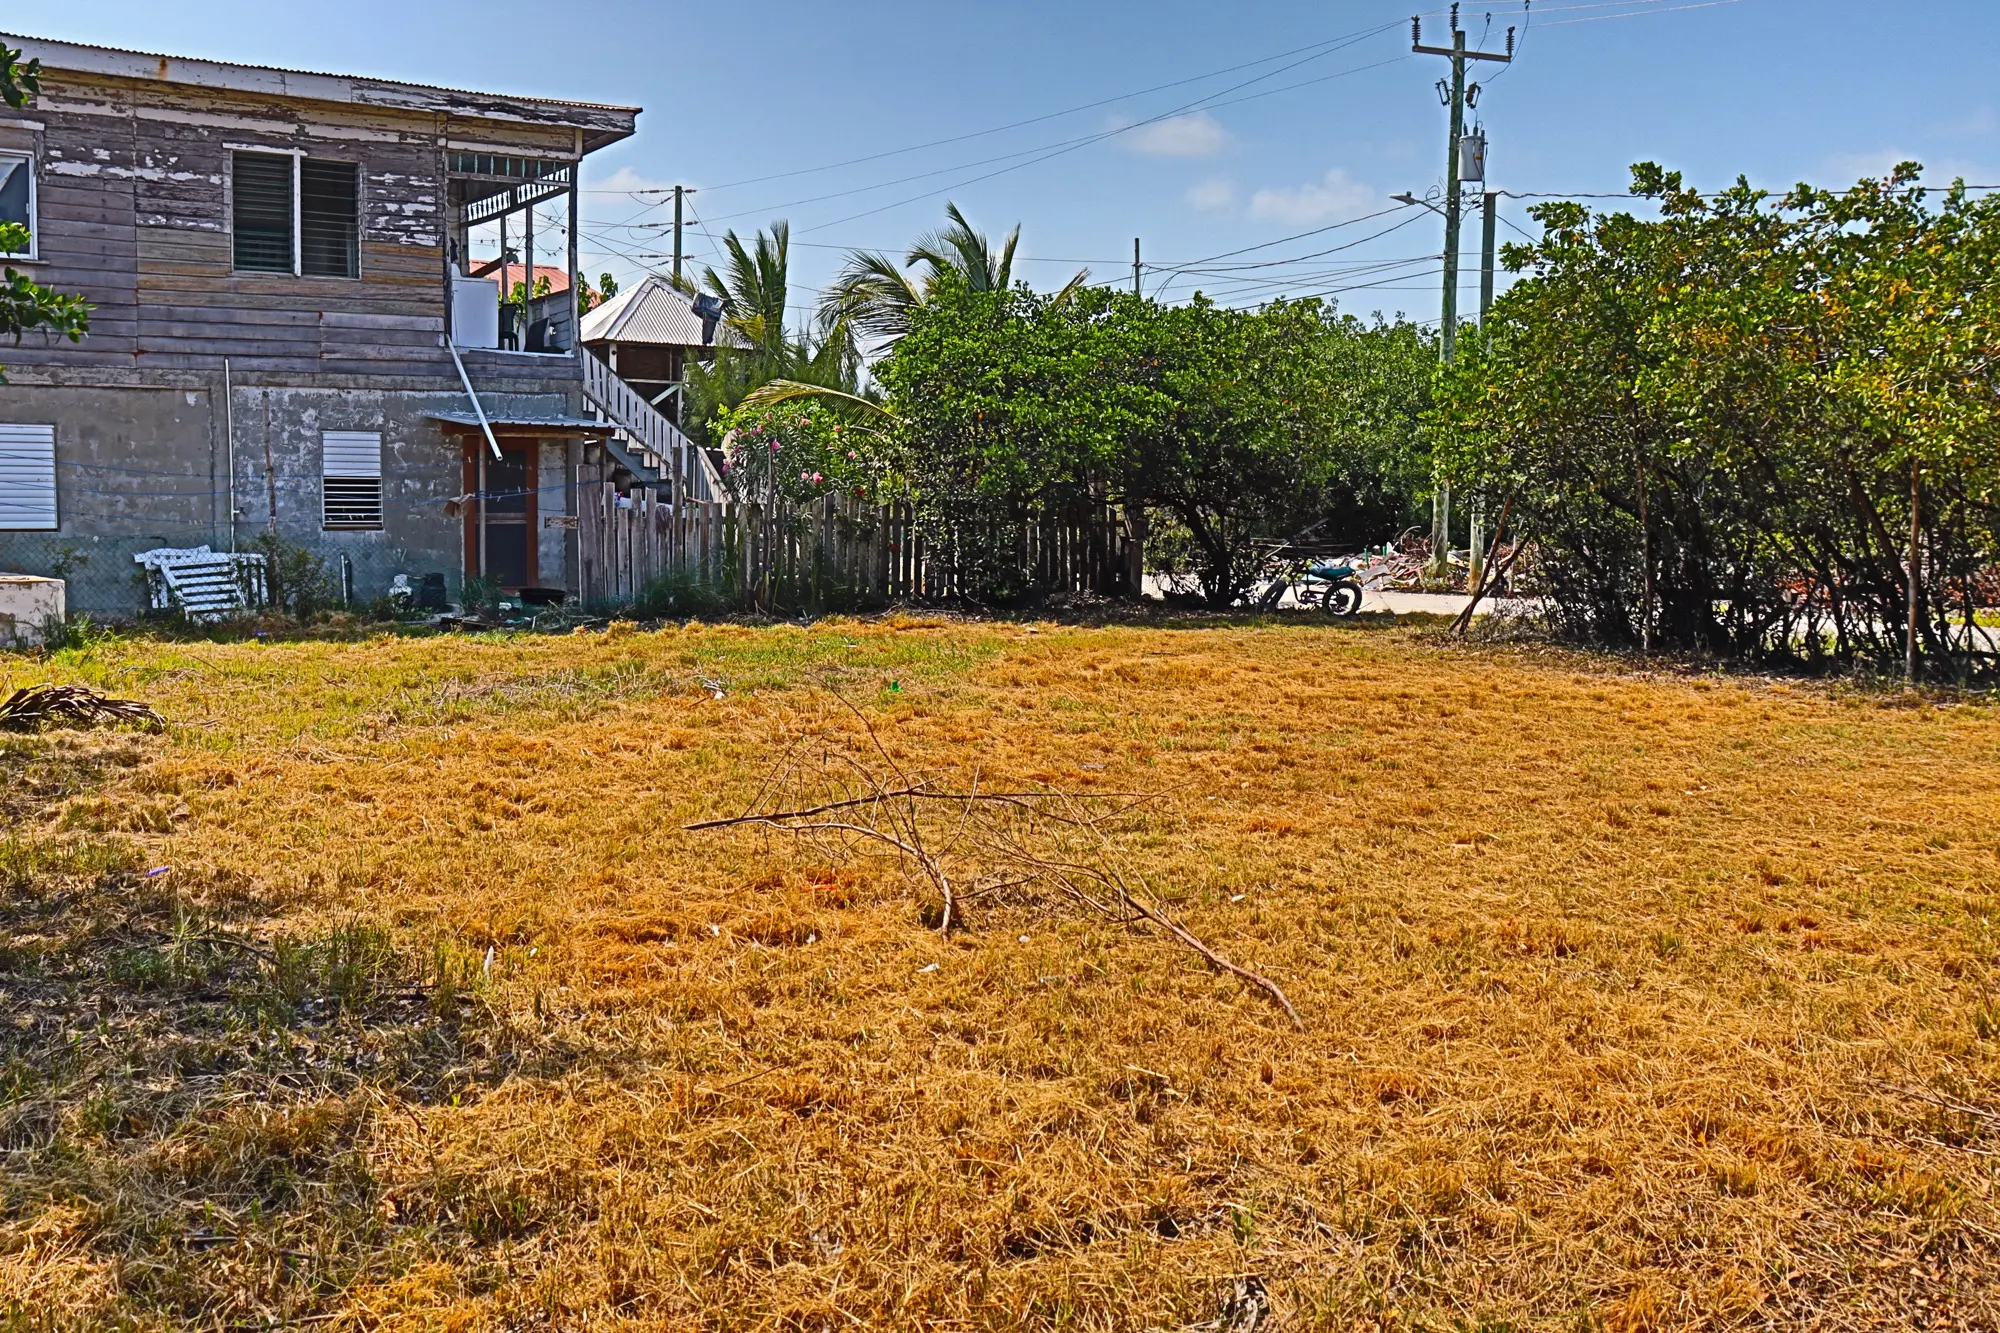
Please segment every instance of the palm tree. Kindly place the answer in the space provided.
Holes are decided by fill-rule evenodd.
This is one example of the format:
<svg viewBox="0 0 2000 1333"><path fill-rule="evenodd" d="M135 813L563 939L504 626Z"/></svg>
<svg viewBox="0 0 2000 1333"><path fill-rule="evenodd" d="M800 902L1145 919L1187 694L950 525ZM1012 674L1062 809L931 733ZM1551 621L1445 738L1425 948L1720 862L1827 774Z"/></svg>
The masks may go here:
<svg viewBox="0 0 2000 1333"><path fill-rule="evenodd" d="M857 334L882 343L893 343L907 332L912 311L925 303L943 275L954 272L973 291L1007 291L1013 286L1013 265L1020 235L1019 224L1007 235L997 253L985 235L975 230L955 204L947 204L948 225L919 238L907 252L902 267L880 253L855 251L821 302L822 325L844 324ZM1080 271L1058 296L1065 296L1087 280L1088 270Z"/></svg>
<svg viewBox="0 0 2000 1333"><path fill-rule="evenodd" d="M724 326L735 335L734 343L720 342L711 364L688 367L689 420L698 439L704 440L718 412L739 406L748 395L771 382L799 383L841 392L853 392L859 371L858 351L846 326L838 321L821 327L817 338L803 331L795 339L786 323L789 295L789 226L781 219L746 243L732 230L723 237L724 263L722 273L710 266L704 270L701 287L682 279L681 290L714 297L722 306Z"/></svg>
<svg viewBox="0 0 2000 1333"><path fill-rule="evenodd" d="M760 231L748 247L732 229L723 237L726 277L710 266L704 269L704 286L722 305L726 322L758 355L782 360L790 346L785 323L789 290L789 225L783 219L774 223L768 233Z"/></svg>

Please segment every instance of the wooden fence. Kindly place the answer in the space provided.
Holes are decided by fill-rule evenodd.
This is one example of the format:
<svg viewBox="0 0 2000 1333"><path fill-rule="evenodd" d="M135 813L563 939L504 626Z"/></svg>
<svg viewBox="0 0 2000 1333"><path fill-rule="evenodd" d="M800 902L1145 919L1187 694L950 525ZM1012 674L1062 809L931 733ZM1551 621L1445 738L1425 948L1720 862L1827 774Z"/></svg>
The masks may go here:
<svg viewBox="0 0 2000 1333"><path fill-rule="evenodd" d="M586 461L579 476L577 534L584 602L614 603L635 601L656 580L672 578L705 584L747 607L769 610L812 610L909 602L941 603L982 599L980 579L967 569L968 560L934 549L907 505L874 505L853 497L828 496L802 511L736 502L682 500L679 505L643 486L618 487L602 461ZM1138 575L1138 549L1118 508L1100 501L1049 510L1020 523L959 530L950 546L1016 572L1028 592L1130 596Z"/></svg>

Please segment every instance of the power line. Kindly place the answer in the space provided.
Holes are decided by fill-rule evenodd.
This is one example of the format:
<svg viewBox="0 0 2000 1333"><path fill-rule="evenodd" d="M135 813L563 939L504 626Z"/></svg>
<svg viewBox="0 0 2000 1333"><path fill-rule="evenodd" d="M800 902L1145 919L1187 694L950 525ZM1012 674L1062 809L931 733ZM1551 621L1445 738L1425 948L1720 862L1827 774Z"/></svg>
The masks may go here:
<svg viewBox="0 0 2000 1333"><path fill-rule="evenodd" d="M939 190L930 191L806 229L816 231L871 216L1029 167L1098 142L1208 106L1229 105L1214 100L1235 90L1285 71L1281 69L1213 95L1143 120L1078 141L1055 146L1052 150L1029 161L963 180ZM1343 77L1402 61L1400 56L1392 60L1380 61L1341 72L1326 78Z"/></svg>
<svg viewBox="0 0 2000 1333"><path fill-rule="evenodd" d="M1218 270L1199 263L1175 266L1182 272L1239 272L1285 266L1347 251L1381 237L1389 235L1419 220L1422 214L1414 213L1401 221L1369 235L1341 245L1286 259L1269 260L1246 264L1224 265Z"/></svg>
<svg viewBox="0 0 2000 1333"><path fill-rule="evenodd" d="M820 225L816 230L865 217L1025 167L1198 110L1227 104L1216 100L1358 43L1397 26L1392 24L1374 28L1285 66L1126 125L982 159L959 163L882 182L762 207L740 209L717 220L725 221L757 214L776 213L804 205L860 194L963 170L1029 157L1028 161L885 206ZM1329 76L1342 77L1376 66L1371 65Z"/></svg>
<svg viewBox="0 0 2000 1333"><path fill-rule="evenodd" d="M1669 6L1651 6L1625 13L1600 15L1560 20L1542 25L1546 27L1566 26L1581 23L1606 21L1646 16L1651 14L1677 12L1715 7L1739 3L1744 0L1699 0L1699 3L1688 3Z"/></svg>
<svg viewBox="0 0 2000 1333"><path fill-rule="evenodd" d="M1305 53L1363 37L1382 30L1378 28L1363 33L1349 34L1235 65L1113 96L1001 125L900 148L873 153L825 165L798 169L704 187L710 192L834 170L998 134L1144 96L1271 63ZM602 191L596 193L637 195L670 193L670 187L664 190Z"/></svg>
<svg viewBox="0 0 2000 1333"><path fill-rule="evenodd" d="M1403 206L1382 210L1328 226L1184 263L1169 266L1177 273L1200 269L1218 260L1273 247L1403 211ZM1340 252L1392 233L1417 220L1422 214L1412 213L1401 221L1391 226L1347 244L1316 253L1322 255Z"/></svg>
<svg viewBox="0 0 2000 1333"><path fill-rule="evenodd" d="M1171 275L1161 290L1185 285L1201 287L1208 291L1291 287L1336 279L1350 279L1420 264L1433 264L1442 260L1441 253L1356 264L1334 268L1264 276L1194 275Z"/></svg>
<svg viewBox="0 0 2000 1333"><path fill-rule="evenodd" d="M1326 288L1325 292L1335 292L1405 280L1438 271L1436 266L1443 256L1431 255L1343 271L1295 274L1278 278L1225 280L1212 284L1195 281L1189 283L1196 291L1214 297L1239 298L1255 293L1279 294L1303 287L1337 280L1340 285ZM1161 286L1157 291L1164 292L1183 283L1178 279ZM1374 275L1368 283L1353 281Z"/></svg>

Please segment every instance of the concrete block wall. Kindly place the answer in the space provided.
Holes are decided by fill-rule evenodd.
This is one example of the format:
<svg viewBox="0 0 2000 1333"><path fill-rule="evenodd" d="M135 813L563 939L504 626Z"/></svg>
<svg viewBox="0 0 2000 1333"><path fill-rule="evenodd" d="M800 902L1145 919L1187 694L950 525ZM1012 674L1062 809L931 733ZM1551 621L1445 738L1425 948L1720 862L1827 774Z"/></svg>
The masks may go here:
<svg viewBox="0 0 2000 1333"><path fill-rule="evenodd" d="M425 414L466 411L466 395L454 387L234 385L226 410L220 384L14 384L0 398L0 423L52 423L56 429L58 531L0 531L0 570L68 579L70 610L109 619L136 615L144 600L132 554L156 547L247 546L275 523L280 539L321 553L337 576L340 556L351 562L358 602L385 594L395 574L443 572L456 588L464 559L464 522L446 506L465 491L462 445ZM384 526L377 531L328 531L323 527L321 431L380 431L383 441ZM559 516L576 512L567 448L559 440L543 446L539 506L546 520L538 536L544 582L574 583L571 536ZM545 391L514 387L480 395L494 416L571 416L581 408L568 385Z"/></svg>

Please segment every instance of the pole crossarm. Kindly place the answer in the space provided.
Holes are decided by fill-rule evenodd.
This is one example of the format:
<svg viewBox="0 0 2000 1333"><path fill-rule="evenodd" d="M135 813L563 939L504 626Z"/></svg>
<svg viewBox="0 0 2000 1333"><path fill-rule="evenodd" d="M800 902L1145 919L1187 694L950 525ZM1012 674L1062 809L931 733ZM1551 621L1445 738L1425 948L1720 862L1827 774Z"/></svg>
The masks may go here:
<svg viewBox="0 0 2000 1333"><path fill-rule="evenodd" d="M1466 59L1485 60L1500 63L1511 63L1513 57L1509 55L1448 47L1436 47L1417 44L1412 47L1413 53L1436 55L1452 58L1462 57Z"/></svg>

